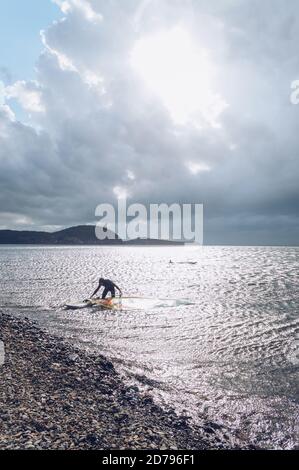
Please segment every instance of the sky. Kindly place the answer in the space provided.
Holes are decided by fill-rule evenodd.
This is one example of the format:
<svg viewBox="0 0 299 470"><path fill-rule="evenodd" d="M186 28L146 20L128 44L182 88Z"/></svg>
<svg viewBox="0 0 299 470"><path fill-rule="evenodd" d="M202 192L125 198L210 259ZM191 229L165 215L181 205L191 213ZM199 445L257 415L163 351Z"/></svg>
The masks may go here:
<svg viewBox="0 0 299 470"><path fill-rule="evenodd" d="M15 0L1 1L0 30L0 66L2 69L2 78L11 82L13 80L29 80L34 78L35 74L34 68L39 55L43 48L40 38L40 31L46 28L54 21L62 17L62 14L58 6L49 0L27 0L25 1Z"/></svg>
<svg viewBox="0 0 299 470"><path fill-rule="evenodd" d="M68 226L95 222L95 209L100 202L116 204L119 198L126 196L129 203L203 203L205 244L297 245L299 238L298 134L299 106L291 103L292 82L299 79L299 2L280 0L92 0L12 0L1 4L0 41L0 229L53 230Z"/></svg>

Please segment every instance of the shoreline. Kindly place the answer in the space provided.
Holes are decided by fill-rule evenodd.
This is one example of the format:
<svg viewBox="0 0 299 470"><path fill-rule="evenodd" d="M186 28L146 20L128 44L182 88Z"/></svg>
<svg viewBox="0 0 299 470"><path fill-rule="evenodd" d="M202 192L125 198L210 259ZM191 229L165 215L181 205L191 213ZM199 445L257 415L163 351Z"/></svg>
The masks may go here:
<svg viewBox="0 0 299 470"><path fill-rule="evenodd" d="M229 439L225 442L217 434L217 426L210 422L203 426L191 426L187 416L179 416L172 410L156 405L151 397L141 393L137 387L127 386L114 368L113 364L103 356L89 354L68 344L63 340L44 332L28 319L21 320L0 312L0 338L5 344L5 363L0 368L0 450L17 449L36 449L40 450L57 449L132 450L143 449L175 450L232 449ZM251 447L242 445L241 449Z"/></svg>

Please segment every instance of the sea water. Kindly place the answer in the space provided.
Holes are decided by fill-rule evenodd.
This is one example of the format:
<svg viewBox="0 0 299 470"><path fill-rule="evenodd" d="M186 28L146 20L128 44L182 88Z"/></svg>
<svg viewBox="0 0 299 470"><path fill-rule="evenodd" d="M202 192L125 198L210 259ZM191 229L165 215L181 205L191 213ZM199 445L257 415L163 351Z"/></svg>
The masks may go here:
<svg viewBox="0 0 299 470"><path fill-rule="evenodd" d="M1 246L0 250L1 310L35 320L47 331L64 337L73 344L89 351L103 354L110 358L128 383L133 383L154 396L156 400L192 417L195 423L211 421L219 424L232 442L236 439L265 448L295 448L298 442L298 342L299 308L298 278L299 268L299 247L66 247ZM65 310L63 306L66 301L79 301L89 297L95 288L99 277L110 278L122 288L124 296L136 299L126 300L124 309L113 311L90 308L75 311Z"/></svg>

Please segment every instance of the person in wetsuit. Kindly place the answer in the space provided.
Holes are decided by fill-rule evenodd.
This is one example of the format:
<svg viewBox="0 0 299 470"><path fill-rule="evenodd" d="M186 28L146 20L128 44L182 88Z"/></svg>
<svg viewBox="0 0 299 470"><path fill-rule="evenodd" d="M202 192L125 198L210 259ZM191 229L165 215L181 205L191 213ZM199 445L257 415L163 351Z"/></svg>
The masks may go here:
<svg viewBox="0 0 299 470"><path fill-rule="evenodd" d="M120 288L113 282L111 280L107 279L100 278L99 280L99 284L98 286L92 295L91 298L95 296L95 294L99 291L101 287L104 287L104 290L102 294L102 299L105 299L108 293L111 293L111 297L115 298L115 290L116 288L119 292L121 297L122 296L122 292Z"/></svg>

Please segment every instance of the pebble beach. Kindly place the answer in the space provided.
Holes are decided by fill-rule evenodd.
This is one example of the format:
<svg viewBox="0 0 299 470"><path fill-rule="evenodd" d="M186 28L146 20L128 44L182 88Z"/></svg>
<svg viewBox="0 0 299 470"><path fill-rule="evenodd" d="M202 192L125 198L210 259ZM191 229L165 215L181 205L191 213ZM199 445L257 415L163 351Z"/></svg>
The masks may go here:
<svg viewBox="0 0 299 470"><path fill-rule="evenodd" d="M163 409L155 404L152 398L143 394L135 386L126 386L122 379L115 370L113 364L103 356L94 356L69 345L60 338L49 335L40 329L29 319L18 319L0 312L0 338L5 346L5 362L0 368L0 449L35 449L39 450L60 449L101 449L158 449L162 450L191 449L221 449L230 448L229 438L226 443L217 436L217 424L207 423L203 426L192 426L187 416L179 416L171 409Z"/></svg>

